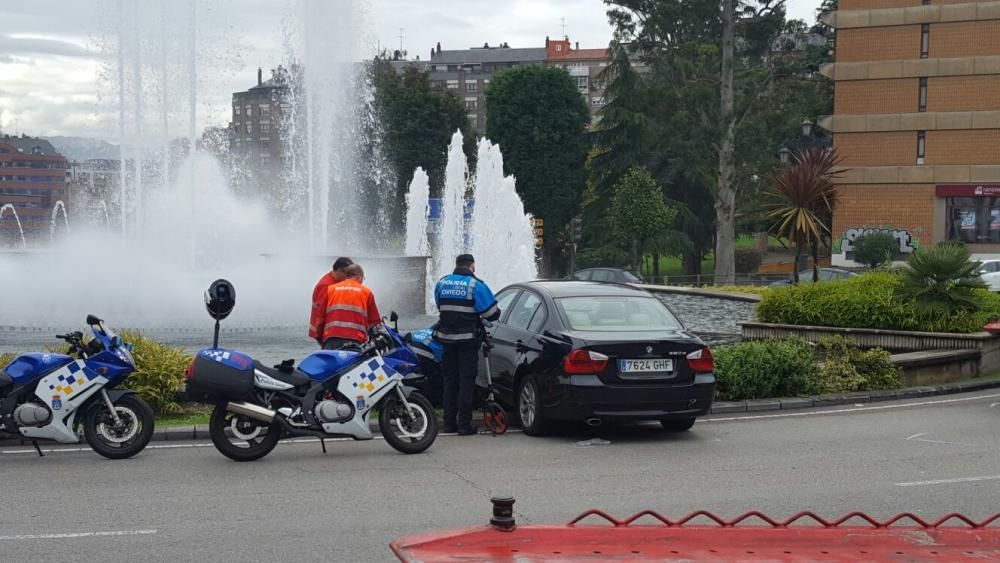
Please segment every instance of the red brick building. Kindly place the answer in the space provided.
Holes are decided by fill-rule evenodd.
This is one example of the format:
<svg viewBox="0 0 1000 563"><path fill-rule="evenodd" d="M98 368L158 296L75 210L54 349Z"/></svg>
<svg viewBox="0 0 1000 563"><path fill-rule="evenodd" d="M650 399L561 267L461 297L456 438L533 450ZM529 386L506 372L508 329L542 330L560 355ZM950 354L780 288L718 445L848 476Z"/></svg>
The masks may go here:
<svg viewBox="0 0 1000 563"><path fill-rule="evenodd" d="M577 84L578 89L585 98L593 116L604 104L604 89L597 77L609 63L609 54L606 48L588 49L580 49L578 42L572 48L568 38L552 40L546 37L546 63L550 65L564 67Z"/></svg>
<svg viewBox="0 0 1000 563"><path fill-rule="evenodd" d="M834 145L850 170L840 179L840 202L834 216L834 263L848 264L854 238L869 230L887 230L898 238L902 255L913 251L913 247L948 240L964 241L974 253L1000 252L1000 2L939 0L840 0L838 10L825 18L837 30L835 62L822 71L835 81L835 112L820 124L832 132Z"/></svg>
<svg viewBox="0 0 1000 563"><path fill-rule="evenodd" d="M13 205L21 222L28 244L47 239L52 210L57 201L63 200L67 206L67 160L47 141L24 136L18 137L6 135L0 138L0 208L8 204ZM9 210L4 212L0 224L0 247L20 245L16 224Z"/></svg>

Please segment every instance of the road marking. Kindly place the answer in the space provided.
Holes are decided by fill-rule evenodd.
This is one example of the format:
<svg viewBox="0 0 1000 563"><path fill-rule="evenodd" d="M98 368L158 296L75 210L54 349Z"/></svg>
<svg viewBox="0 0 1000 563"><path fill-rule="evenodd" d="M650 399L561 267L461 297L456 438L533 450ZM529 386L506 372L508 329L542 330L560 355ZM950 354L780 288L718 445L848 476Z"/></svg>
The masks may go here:
<svg viewBox="0 0 1000 563"><path fill-rule="evenodd" d="M0 536L0 541L16 541L25 540L72 539L96 537L131 536L156 534L157 530L134 530L112 531L69 533L45 534L31 535L33 534L5 536Z"/></svg>
<svg viewBox="0 0 1000 563"><path fill-rule="evenodd" d="M922 486L944 484L950 484L996 480L1000 480L1000 475L995 475L993 476L987 476L971 477L944 479L936 480L920 481L896 483L895 485L902 487Z"/></svg>
<svg viewBox="0 0 1000 563"><path fill-rule="evenodd" d="M718 418L710 418L698 419L698 423L721 422L746 420L814 416L832 414L837 414L884 410L931 405L955 403L995 398L1000 398L1000 394L991 394L972 397L926 401L911 403L891 404L868 407L836 409L819 411L812 411L763 415L742 416Z"/></svg>
<svg viewBox="0 0 1000 563"><path fill-rule="evenodd" d="M957 445L970 446L976 445L974 444L946 441L928 439L922 438L927 433L920 433L912 435L906 438L906 441L911 441L928 443L939 444Z"/></svg>

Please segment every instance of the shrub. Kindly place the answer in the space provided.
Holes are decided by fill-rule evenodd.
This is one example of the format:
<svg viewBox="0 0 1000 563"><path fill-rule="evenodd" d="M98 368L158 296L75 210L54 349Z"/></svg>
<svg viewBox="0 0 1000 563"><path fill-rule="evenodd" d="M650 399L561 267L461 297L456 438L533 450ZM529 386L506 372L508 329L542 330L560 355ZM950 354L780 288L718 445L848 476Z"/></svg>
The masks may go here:
<svg viewBox="0 0 1000 563"><path fill-rule="evenodd" d="M191 355L182 349L163 344L143 335L141 332L132 330L121 330L120 335L125 342L133 345L132 353L138 367L126 381L126 386L134 390L160 414L178 413L182 410L176 400L183 384L183 373L191 361Z"/></svg>
<svg viewBox="0 0 1000 563"><path fill-rule="evenodd" d="M6 367L16 356L16 354L10 353L0 353L0 369Z"/></svg>
<svg viewBox="0 0 1000 563"><path fill-rule="evenodd" d="M735 251L735 269L736 273L744 274L756 272L762 263L763 259L763 254L758 250L751 248L737 248Z"/></svg>
<svg viewBox="0 0 1000 563"><path fill-rule="evenodd" d="M854 242L854 260L870 267L875 268L882 264L890 261L898 249L899 244L895 237L890 233L876 232L859 236Z"/></svg>
<svg viewBox="0 0 1000 563"><path fill-rule="evenodd" d="M815 367L811 347L805 340L795 338L786 340L750 341L721 347L714 351L717 383L717 395L720 400L740 400L779 396L793 396L806 392L810 381L814 376Z"/></svg>
<svg viewBox="0 0 1000 563"><path fill-rule="evenodd" d="M976 290L986 289L986 285L979 274L980 263L971 260L969 251L962 244L942 243L927 249L918 249L910 258L901 273L901 282L899 293L902 298L914 301L923 312L932 315L949 315L978 309L979 303L976 297Z"/></svg>
<svg viewBox="0 0 1000 563"><path fill-rule="evenodd" d="M850 340L842 336L836 336L820 339L815 348L816 356L819 361L817 377L812 383L810 392L820 394L897 388L902 386L901 371L891 360L891 355L885 350L878 348L862 351Z"/></svg>
<svg viewBox="0 0 1000 563"><path fill-rule="evenodd" d="M882 272L870 272L861 276L821 283L774 288L765 293L756 310L757 318L763 322L782 324L921 331L966 333L980 331L987 322L1000 318L1000 297L982 289L971 290L976 306L976 310L960 310L949 314L929 312L919 307L915 301L902 298L899 293L902 284L900 275Z"/></svg>

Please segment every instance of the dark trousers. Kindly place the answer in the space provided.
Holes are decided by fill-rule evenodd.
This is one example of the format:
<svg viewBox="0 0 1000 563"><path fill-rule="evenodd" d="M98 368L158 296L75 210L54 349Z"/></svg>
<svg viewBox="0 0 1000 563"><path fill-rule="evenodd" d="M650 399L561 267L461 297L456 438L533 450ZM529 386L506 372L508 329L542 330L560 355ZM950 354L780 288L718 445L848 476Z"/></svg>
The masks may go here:
<svg viewBox="0 0 1000 563"><path fill-rule="evenodd" d="M480 344L477 342L445 344L442 371L444 383L443 397L444 413L444 421L447 426L456 425L460 427L471 426L473 402L478 371L478 361Z"/></svg>
<svg viewBox="0 0 1000 563"><path fill-rule="evenodd" d="M335 337L331 337L324 342L323 347L324 350L343 350L352 351L359 350L363 344L353 340Z"/></svg>

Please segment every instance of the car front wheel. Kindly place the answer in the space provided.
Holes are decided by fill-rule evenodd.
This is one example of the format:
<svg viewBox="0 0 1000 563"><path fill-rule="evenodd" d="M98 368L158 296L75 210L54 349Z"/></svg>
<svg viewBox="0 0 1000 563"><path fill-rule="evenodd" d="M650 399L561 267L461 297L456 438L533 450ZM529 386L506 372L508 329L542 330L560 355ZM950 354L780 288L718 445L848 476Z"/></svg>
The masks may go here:
<svg viewBox="0 0 1000 563"><path fill-rule="evenodd" d="M547 426L541 406L539 388L533 376L527 375L519 383L516 398L517 414L525 434L533 436L539 436L545 433Z"/></svg>

